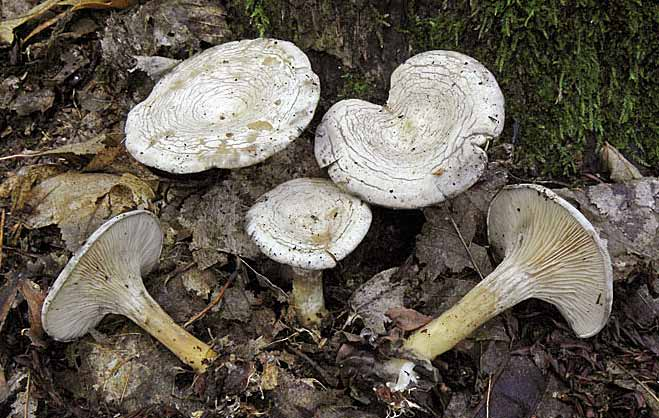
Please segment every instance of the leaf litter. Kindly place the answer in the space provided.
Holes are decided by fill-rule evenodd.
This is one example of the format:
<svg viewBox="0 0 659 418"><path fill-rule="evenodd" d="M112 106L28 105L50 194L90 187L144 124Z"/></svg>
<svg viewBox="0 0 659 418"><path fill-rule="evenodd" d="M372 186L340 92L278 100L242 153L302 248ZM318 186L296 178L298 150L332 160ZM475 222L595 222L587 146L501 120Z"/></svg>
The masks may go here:
<svg viewBox="0 0 659 418"><path fill-rule="evenodd" d="M357 388L352 380L337 382L336 354L348 341L364 352L386 352L385 346L447 307L471 288L493 265L488 255L485 222L487 205L498 189L514 178L492 163L487 175L463 197L423 211L425 222L420 234L395 250L408 249L415 265L389 281L369 282L365 279L398 263L390 258L393 232L409 227L415 216L374 208L375 217L370 237L382 241L358 250L327 276L326 293L336 323L328 324L317 335L298 328L285 314L286 296L278 286L289 286L277 278L271 263L261 257L242 231L242 214L261 193L294 176L325 176L316 166L309 135L301 137L289 151L252 169L211 172L202 182L154 173L132 162L118 140L93 142L104 134L121 137L123 115L153 84L142 72L156 71L207 46L234 39L240 28L224 19L235 7L230 1L225 7L210 1L152 0L123 13L85 15L87 29L75 29L83 15L72 16L73 2L60 3L53 12L25 23L16 33L45 29L54 15L59 20L50 40L30 44L31 74L3 74L0 104L13 118L0 121L0 135L16 153L29 147L45 153L19 152L42 160L2 161L3 167L10 167L0 188L11 238L4 250L3 271L28 271L27 282L46 289L67 257L56 228L14 229L16 224L40 216L60 228L70 251L105 217L137 206L159 211L168 238L160 270L146 282L154 296L180 324L208 305L232 271L235 255L242 255L256 281L239 281L207 315L196 322L191 331L214 341L222 357L212 374L192 379L163 348L114 317L101 324L101 334L65 345L49 342L48 351L31 347L29 338L20 338L20 329L32 324L29 305L11 283L0 286L0 332L8 345L0 345L0 379L5 371L9 383L31 366L33 381L32 397L58 415L191 416L247 416L347 418L386 416L386 404L374 402L372 386ZM560 191L579 207L608 240L616 268L616 304L611 322L602 335L590 340L575 339L554 309L540 302L528 301L477 331L472 338L434 362L440 378L423 399L449 416L502 416L503 402L510 401L522 412L503 416L632 416L654 410L652 391L656 392L657 320L656 185L648 178L617 185L605 184ZM83 226L76 228L57 215L71 209L53 202L45 206L32 195L57 194L54 177L79 174L116 177L86 195ZM7 415L27 387L24 379L0 408ZM195 266L162 287L163 278L192 259ZM312 63L327 71L335 66L330 57L311 52ZM323 95L324 107L333 102L331 82ZM130 73L139 56L145 67ZM38 69L42 63L54 67L50 73ZM140 180L139 186L125 179L129 174ZM72 53L53 54L62 45ZM362 320L345 322L355 312ZM53 81L34 84L39 77ZM92 49L79 48L94 42ZM148 377L151 368L158 376Z"/></svg>

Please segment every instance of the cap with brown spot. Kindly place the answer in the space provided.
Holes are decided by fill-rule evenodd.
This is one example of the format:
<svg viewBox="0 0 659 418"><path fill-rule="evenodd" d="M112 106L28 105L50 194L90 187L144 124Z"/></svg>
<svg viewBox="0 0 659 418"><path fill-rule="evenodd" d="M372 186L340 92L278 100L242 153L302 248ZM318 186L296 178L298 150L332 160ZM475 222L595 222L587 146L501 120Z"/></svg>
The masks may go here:
<svg viewBox="0 0 659 418"><path fill-rule="evenodd" d="M139 161L149 166L172 173L192 173L214 168L239 168L259 163L284 148L299 136L313 117L320 93L320 83L306 55L291 42L261 38L226 43L206 50L182 62L158 82L147 99L135 106L129 113L125 129L127 150Z"/></svg>

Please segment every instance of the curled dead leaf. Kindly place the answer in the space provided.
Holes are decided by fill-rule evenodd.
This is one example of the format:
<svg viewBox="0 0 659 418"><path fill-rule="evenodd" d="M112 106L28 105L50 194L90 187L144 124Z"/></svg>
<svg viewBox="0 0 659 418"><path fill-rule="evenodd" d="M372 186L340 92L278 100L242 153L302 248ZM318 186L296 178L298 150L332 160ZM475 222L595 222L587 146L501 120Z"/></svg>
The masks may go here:
<svg viewBox="0 0 659 418"><path fill-rule="evenodd" d="M87 237L92 232L106 219L132 208L149 208L156 195L149 185L131 174L117 175L93 173L87 174L69 172L46 179L31 190L28 203L33 209L25 224L30 228L39 228L54 224L59 226L67 246L71 251L75 251Z"/></svg>
<svg viewBox="0 0 659 418"><path fill-rule="evenodd" d="M415 310L403 307L396 307L394 308L390 308L385 314L395 323L397 327L405 331L412 331L422 327L431 321L434 318L420 313Z"/></svg>
<svg viewBox="0 0 659 418"><path fill-rule="evenodd" d="M30 33L23 41L26 41L74 11L82 9L116 9L129 7L136 3L136 0L47 0L42 3L32 8L28 12L21 16L0 22L0 44L4 43L9 44L13 43L14 39L14 30L20 26L30 21L38 19L56 7L69 6L70 8L41 23L34 29Z"/></svg>
<svg viewBox="0 0 659 418"><path fill-rule="evenodd" d="M604 165L610 174L611 180L622 183L628 181L642 178L643 177L639 170L630 162L614 147L607 142L606 141L600 150L600 157Z"/></svg>
<svg viewBox="0 0 659 418"><path fill-rule="evenodd" d="M39 285L28 279L20 279L18 285L18 290L26 301L28 305L28 314L30 327L27 333L33 345L40 347L45 347L46 345L42 339L44 332L41 320L41 314L42 306L46 296L46 291L42 290Z"/></svg>
<svg viewBox="0 0 659 418"><path fill-rule="evenodd" d="M64 155L68 154L77 155L94 155L104 150L107 146L103 143L106 139L106 135L99 135L87 141L74 144L67 144L53 149L40 151L26 151L22 153L3 157L0 157L0 161L17 158L25 158L42 156L47 155Z"/></svg>

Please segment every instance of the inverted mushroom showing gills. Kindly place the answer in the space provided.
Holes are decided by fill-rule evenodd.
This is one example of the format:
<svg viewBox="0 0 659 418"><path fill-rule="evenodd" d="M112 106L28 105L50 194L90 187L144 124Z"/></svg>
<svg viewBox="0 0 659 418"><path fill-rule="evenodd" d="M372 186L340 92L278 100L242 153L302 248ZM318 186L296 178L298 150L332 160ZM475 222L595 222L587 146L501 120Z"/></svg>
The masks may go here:
<svg viewBox="0 0 659 418"><path fill-rule="evenodd" d="M370 226L372 215L369 206L359 199L341 191L329 180L317 178L300 178L283 183L260 197L247 213L246 220L246 231L265 255L278 262L290 266L293 279L293 289L292 302L299 320L303 325L312 327L318 325L325 313L322 278L322 270L335 267L337 263L355 249L365 236Z"/></svg>
<svg viewBox="0 0 659 418"><path fill-rule="evenodd" d="M499 266L450 309L410 336L403 346L421 359L430 360L450 349L482 324L507 309L526 299L537 298L555 305L578 336L584 338L592 336L599 332L607 322L612 306L612 267L606 244L601 240L591 224L577 209L548 189L537 185L523 184L504 188L492 201L488 213L488 233L491 246L504 259Z"/></svg>
<svg viewBox="0 0 659 418"><path fill-rule="evenodd" d="M226 43L210 48L182 62L158 82L147 99L135 106L129 113L125 128L127 149L139 162L172 173L192 173L214 168L239 168L259 163L284 148L298 137L312 119L320 96L320 83L306 55L291 42L263 38Z"/></svg>
<svg viewBox="0 0 659 418"><path fill-rule="evenodd" d="M381 106L360 100L351 99L338 102L325 114L316 132L315 149L316 158L321 167L327 167L331 178L339 187L359 196L370 203L395 208L417 208L436 204L467 189L477 181L487 165L487 155L480 147L502 132L504 121L504 98L495 78L484 66L474 59L458 52L437 50L425 52L412 57L394 71L391 77L391 87L386 105Z"/></svg>
<svg viewBox="0 0 659 418"><path fill-rule="evenodd" d="M41 316L45 331L56 340L69 341L82 336L97 325L106 314L118 314L126 316L162 343L185 363L199 372L205 371L208 362L217 356L211 347L197 339L173 321L149 294L143 285L142 278L157 266L162 246L163 236L157 218L148 211L138 210L119 215L107 221L92 234L59 275L44 302Z"/></svg>

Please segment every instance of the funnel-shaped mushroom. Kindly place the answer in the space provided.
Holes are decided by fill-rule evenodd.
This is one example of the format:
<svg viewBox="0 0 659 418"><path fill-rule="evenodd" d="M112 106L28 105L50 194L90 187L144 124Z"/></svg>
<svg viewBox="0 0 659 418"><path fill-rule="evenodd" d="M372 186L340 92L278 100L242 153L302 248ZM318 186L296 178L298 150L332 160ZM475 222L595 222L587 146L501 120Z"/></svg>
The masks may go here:
<svg viewBox="0 0 659 418"><path fill-rule="evenodd" d="M316 132L315 145L316 159L321 167L328 167L328 172L333 181L342 188L370 203L395 208L418 208L438 203L467 189L476 182L486 167L487 157L481 146L502 132L504 121L504 97L494 77L478 60L457 52L440 50L426 52L413 56L395 70L391 77L391 87L386 105L382 106L355 99L343 100L333 105L323 118Z"/></svg>
<svg viewBox="0 0 659 418"><path fill-rule="evenodd" d="M372 215L369 206L359 199L341 191L329 180L317 178L300 178L283 183L260 197L247 213L246 220L246 231L265 255L278 262L292 267L293 285L293 303L299 320L306 326L314 326L318 324L325 312L322 278L322 270L335 267L337 262L353 251L365 236L370 226Z"/></svg>
<svg viewBox="0 0 659 418"><path fill-rule="evenodd" d="M320 83L306 55L291 42L261 38L226 43L208 49L182 62L158 82L147 99L135 106L128 115L125 128L127 149L139 162L171 173L192 173L214 168L239 168L259 163L289 145L306 127L313 117L320 94Z"/></svg>
<svg viewBox="0 0 659 418"><path fill-rule="evenodd" d="M548 189L535 185L517 185L504 188L492 201L488 215L488 230L490 243L503 260L497 268L450 309L413 334L406 340L404 347L422 359L431 360L451 348L492 317L526 299L537 298L555 305L578 336L583 338L593 336L603 328L610 314L612 305L612 265L606 246L587 219L571 205Z"/></svg>
<svg viewBox="0 0 659 418"><path fill-rule="evenodd" d="M157 218L148 211L138 210L119 215L106 222L92 234L59 275L44 302L41 316L45 331L56 340L69 341L81 336L97 325L106 314L118 314L126 316L162 343L185 363L202 373L207 367L206 363L218 355L210 347L193 336L173 321L148 293L143 284L142 277L157 266L162 246L163 236Z"/></svg>

